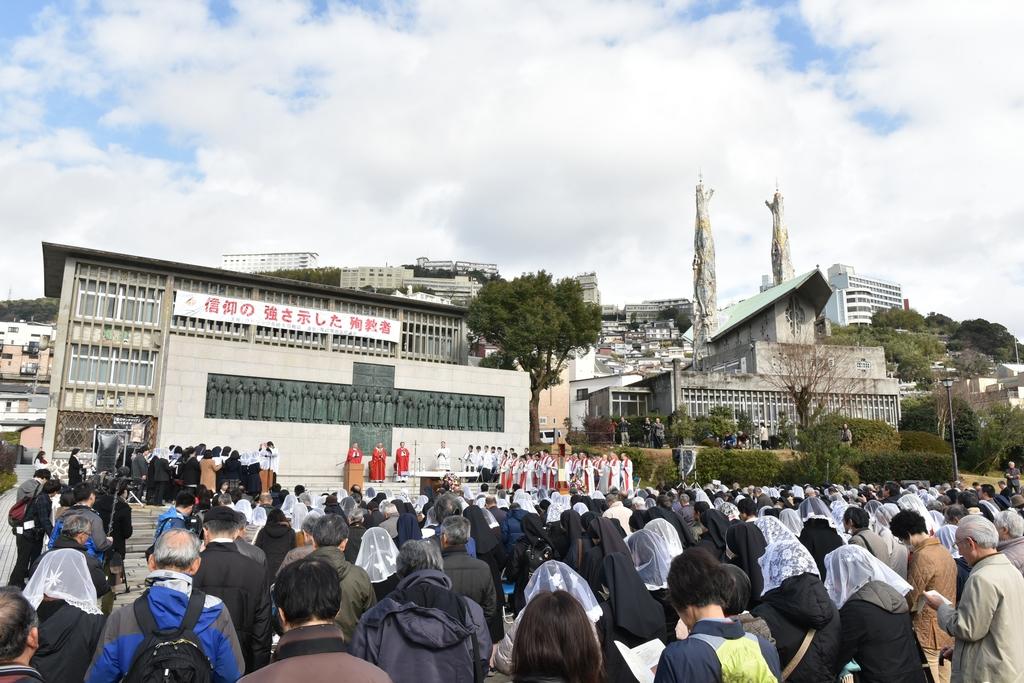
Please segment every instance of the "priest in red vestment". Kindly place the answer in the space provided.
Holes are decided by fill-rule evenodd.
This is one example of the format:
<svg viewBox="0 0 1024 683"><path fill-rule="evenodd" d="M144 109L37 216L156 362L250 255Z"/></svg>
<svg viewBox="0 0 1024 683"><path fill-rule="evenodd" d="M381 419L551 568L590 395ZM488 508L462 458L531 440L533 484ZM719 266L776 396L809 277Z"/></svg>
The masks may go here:
<svg viewBox="0 0 1024 683"><path fill-rule="evenodd" d="M400 442L400 446L396 451L395 472L396 476L396 480L404 481L409 474L410 466L410 454L408 450L405 446L405 442Z"/></svg>
<svg viewBox="0 0 1024 683"><path fill-rule="evenodd" d="M387 452L382 443L379 442L372 450L369 471L371 482L381 482L385 481L386 475L386 461L388 456Z"/></svg>
<svg viewBox="0 0 1024 683"><path fill-rule="evenodd" d="M360 464L362 461L363 454L359 447L358 442L354 442L348 452L347 459L348 463Z"/></svg>

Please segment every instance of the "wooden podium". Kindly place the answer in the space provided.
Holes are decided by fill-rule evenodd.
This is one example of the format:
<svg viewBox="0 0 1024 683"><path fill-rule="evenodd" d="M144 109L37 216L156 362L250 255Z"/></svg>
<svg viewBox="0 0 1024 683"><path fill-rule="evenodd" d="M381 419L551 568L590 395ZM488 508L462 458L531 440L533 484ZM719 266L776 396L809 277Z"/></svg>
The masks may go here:
<svg viewBox="0 0 1024 683"><path fill-rule="evenodd" d="M358 486L362 489L364 481L364 471L362 463L353 463L345 461L344 466L344 483L346 491L351 491L353 486Z"/></svg>

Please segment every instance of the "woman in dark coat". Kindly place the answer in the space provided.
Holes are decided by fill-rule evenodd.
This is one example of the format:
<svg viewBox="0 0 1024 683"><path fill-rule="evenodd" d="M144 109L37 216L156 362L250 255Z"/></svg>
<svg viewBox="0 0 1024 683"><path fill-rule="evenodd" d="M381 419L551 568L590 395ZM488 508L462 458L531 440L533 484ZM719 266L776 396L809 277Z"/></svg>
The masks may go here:
<svg viewBox="0 0 1024 683"><path fill-rule="evenodd" d="M618 641L631 648L655 639L667 642L666 625L662 606L651 596L636 570L630 555L613 551L604 557L603 570L609 594L608 602L602 604L603 617L598 624L603 630L601 641L603 645L606 674L609 681L627 681L634 680L614 641Z"/></svg>
<svg viewBox="0 0 1024 683"><path fill-rule="evenodd" d="M812 632L809 646L793 672L788 678L789 683L820 683L834 681L845 662L838 661L842 629L839 614L818 576L816 563L805 547L796 540L788 539L775 542L769 545L760 563L765 592L761 603L751 613L767 623L774 638L781 666L785 670L800 649L805 637Z"/></svg>
<svg viewBox="0 0 1024 683"><path fill-rule="evenodd" d="M582 519L577 511L571 509L562 513L560 521L567 538L567 547L562 561L570 567L578 571L582 568L584 555L592 546L591 540L583 531Z"/></svg>
<svg viewBox="0 0 1024 683"><path fill-rule="evenodd" d="M798 539L808 550L814 559L818 568L819 574L823 582L827 577L827 571L824 561L826 555L845 543L834 527L831 512L826 504L819 497L810 497L801 503L798 511L803 521L803 528Z"/></svg>
<svg viewBox="0 0 1024 683"><path fill-rule="evenodd" d="M31 665L39 671L47 683L81 683L84 679L103 631L105 619L96 604L96 593L84 553L73 549L51 551L42 557L24 592L26 598L36 610L39 621L39 647L31 659Z"/></svg>
<svg viewBox="0 0 1024 683"><path fill-rule="evenodd" d="M729 563L738 567L746 573L750 580L751 586L750 595L745 609L751 609L760 602L760 598L763 588L761 571L758 561L764 553L767 545L763 534L757 526L751 522L737 524L730 527L727 532L727 546L730 556Z"/></svg>
<svg viewBox="0 0 1024 683"><path fill-rule="evenodd" d="M630 552L624 541L619 527L609 519L604 517L592 520L590 528L594 546L586 552L581 574L596 595L601 593L603 586L607 585L604 570L604 558L611 553L620 553L628 557Z"/></svg>
<svg viewBox="0 0 1024 683"><path fill-rule="evenodd" d="M839 611L842 637L838 660L842 664L855 659L861 669L857 679L862 683L881 683L887 681L900 681L904 683L926 683L924 662L912 624L905 595L910 592L911 586L862 547L847 544L825 557L830 574L825 587Z"/></svg>
<svg viewBox="0 0 1024 683"><path fill-rule="evenodd" d="M84 467L76 456L80 452L80 448L72 448L68 463L68 485L73 487L83 481Z"/></svg>
<svg viewBox="0 0 1024 683"><path fill-rule="evenodd" d="M701 514L701 523L706 529L697 546L705 548L717 561L722 562L726 561L727 535L729 527L729 521L722 513L715 509L709 509Z"/></svg>
<svg viewBox="0 0 1024 683"><path fill-rule="evenodd" d="M545 531L543 522L538 514L526 512L521 519L522 534L513 546L506 563L506 578L514 582L513 607L516 615L524 608L526 603L524 591L535 566L531 568L531 556L534 564L538 566L542 558L554 559L554 549Z"/></svg>
<svg viewBox="0 0 1024 683"><path fill-rule="evenodd" d="M254 545L262 550L266 556L266 566L268 578L268 585L273 584L279 568L286 554L295 547L295 532L291 527L284 513L279 509L274 508L267 513L267 523L259 532L255 539Z"/></svg>
<svg viewBox="0 0 1024 683"><path fill-rule="evenodd" d="M506 555L501 541L500 530L492 515L476 505L468 506L463 514L470 523L470 534L476 545L476 558L486 563L491 571L497 602L493 617L487 624L493 643L498 643L504 637L503 610L505 600L501 577L501 573L506 564ZM491 527L492 522L496 525Z"/></svg>
<svg viewBox="0 0 1024 683"><path fill-rule="evenodd" d="M218 485L227 482L232 489L240 484L242 475L241 467L240 454L236 451L231 451L230 455L224 462L221 470L218 475Z"/></svg>
<svg viewBox="0 0 1024 683"><path fill-rule="evenodd" d="M397 526L398 534L397 546L400 548L406 542L410 540L422 540L422 533L415 515L410 513L403 513L399 515Z"/></svg>
<svg viewBox="0 0 1024 683"><path fill-rule="evenodd" d="M179 462L179 475L185 487L197 488L201 480L201 469L200 462L191 447L184 451L182 459Z"/></svg>

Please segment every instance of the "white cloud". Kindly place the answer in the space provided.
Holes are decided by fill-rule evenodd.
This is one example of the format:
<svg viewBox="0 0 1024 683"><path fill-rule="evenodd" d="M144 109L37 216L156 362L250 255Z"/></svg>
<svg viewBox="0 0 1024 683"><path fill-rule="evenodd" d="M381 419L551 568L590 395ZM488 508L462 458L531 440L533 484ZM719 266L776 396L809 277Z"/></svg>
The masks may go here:
<svg viewBox="0 0 1024 683"><path fill-rule="evenodd" d="M1015 187L1024 156L1017 128L1024 87L1011 71L1024 52L1010 31L1024 13L1015 2L965 13L957 4L805 1L798 8L766 9L751 5L694 23L678 19L683 2L436 0L391 5L376 15L334 2L324 16L312 17L306 2L235 2L238 14L220 26L201 2L110 2L101 16L64 16L50 9L0 60L0 225L16 226L3 251L0 287L27 296L39 294L38 242L44 239L217 265L221 251L273 248L316 249L332 264L400 263L424 255L497 261L509 275L543 267L560 274L596 269L606 301L691 294L693 191L698 168L717 192L711 206L723 300L753 293L769 266L770 216L763 204L779 179L785 196L797 270L840 261L901 282L916 308L1000 320L1024 335L1024 308L1006 305L1024 296L1020 231L1024 200ZM792 47L778 41L773 29L782 15L800 10L821 45L845 51L843 72L788 69ZM148 151L101 143L102 135L147 129L167 130L172 143L195 149L195 165L146 157ZM88 98L106 111L76 131L44 125L42 114L55 93ZM875 133L857 120L863 110L898 116L904 124L889 135Z"/></svg>

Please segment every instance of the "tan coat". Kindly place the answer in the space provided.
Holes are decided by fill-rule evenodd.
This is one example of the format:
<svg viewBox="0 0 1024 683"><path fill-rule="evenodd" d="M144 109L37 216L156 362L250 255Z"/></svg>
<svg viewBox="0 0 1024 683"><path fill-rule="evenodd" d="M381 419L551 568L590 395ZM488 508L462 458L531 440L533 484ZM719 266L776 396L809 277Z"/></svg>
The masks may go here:
<svg viewBox="0 0 1024 683"><path fill-rule="evenodd" d="M979 561L974 565L964 588L961 601L957 609L947 605L939 606L938 619L941 627L956 638L951 677L951 683L1024 683L1024 652L1020 619L1024 611L1024 577L1004 555L997 553Z"/></svg>
<svg viewBox="0 0 1024 683"><path fill-rule="evenodd" d="M924 591L935 590L956 605L956 594L957 567L953 557L937 539L931 537L913 548L908 567L908 581L913 588L906 598L913 617L913 627L921 647L934 650L953 645L953 638L939 627L937 612L926 605L919 604Z"/></svg>
<svg viewBox="0 0 1024 683"><path fill-rule="evenodd" d="M209 459L200 459L200 465L201 475L200 484L212 492L216 492L216 473L221 467L211 458Z"/></svg>
<svg viewBox="0 0 1024 683"><path fill-rule="evenodd" d="M627 536L632 532L629 524L632 514L631 510L625 507L621 502L618 501L609 505L608 509L603 512L602 517L617 520Z"/></svg>

